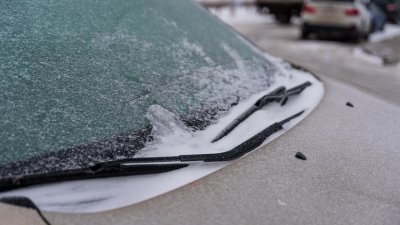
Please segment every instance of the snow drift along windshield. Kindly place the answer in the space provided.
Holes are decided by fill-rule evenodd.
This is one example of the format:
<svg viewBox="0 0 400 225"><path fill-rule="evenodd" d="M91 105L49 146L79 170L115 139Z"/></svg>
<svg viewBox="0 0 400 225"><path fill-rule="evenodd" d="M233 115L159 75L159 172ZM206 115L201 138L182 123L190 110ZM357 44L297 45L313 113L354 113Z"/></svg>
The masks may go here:
<svg viewBox="0 0 400 225"><path fill-rule="evenodd" d="M216 119L239 100L265 89L273 82L275 68L237 35L190 1L184 0L161 1L157 0L112 0L104 1L84 0L61 1L41 0L1 1L0 9L0 177L75 168L89 165L95 162L131 157L152 139L150 118L169 111L193 130L202 129Z"/></svg>

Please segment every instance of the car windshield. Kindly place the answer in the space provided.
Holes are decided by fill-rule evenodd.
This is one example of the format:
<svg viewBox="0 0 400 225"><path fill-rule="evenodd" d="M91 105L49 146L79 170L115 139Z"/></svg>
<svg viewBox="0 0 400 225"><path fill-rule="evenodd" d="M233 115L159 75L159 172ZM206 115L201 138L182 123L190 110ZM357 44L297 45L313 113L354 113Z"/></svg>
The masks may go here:
<svg viewBox="0 0 400 225"><path fill-rule="evenodd" d="M87 166L97 162L132 157L152 139L151 119L157 115L172 114L193 131L202 129L214 122L238 101L267 88L274 82L275 68L243 39L205 11L188 0L170 0L166 1L152 0L110 0L106 1L84 0L59 1L45 0L27 0L23 1L1 1L0 9L0 176L4 177L19 174L41 173Z"/></svg>

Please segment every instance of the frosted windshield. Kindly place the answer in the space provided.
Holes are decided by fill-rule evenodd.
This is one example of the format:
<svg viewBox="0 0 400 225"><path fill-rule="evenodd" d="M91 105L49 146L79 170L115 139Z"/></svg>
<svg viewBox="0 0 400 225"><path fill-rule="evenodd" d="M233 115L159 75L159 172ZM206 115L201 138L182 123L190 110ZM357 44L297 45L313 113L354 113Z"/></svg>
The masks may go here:
<svg viewBox="0 0 400 225"><path fill-rule="evenodd" d="M104 1L84 0L61 1L39 0L5 1L0 4L0 162L5 168L18 165L30 172L81 166L88 162L99 161L131 156L151 139L151 127L146 116L150 106L157 105L171 112L193 129L202 129L239 100L265 89L273 82L274 68L235 33L190 1L184 0L161 1L157 0L110 0ZM32 164L32 159L47 158L43 165ZM65 152L67 157L57 157L58 152Z"/></svg>

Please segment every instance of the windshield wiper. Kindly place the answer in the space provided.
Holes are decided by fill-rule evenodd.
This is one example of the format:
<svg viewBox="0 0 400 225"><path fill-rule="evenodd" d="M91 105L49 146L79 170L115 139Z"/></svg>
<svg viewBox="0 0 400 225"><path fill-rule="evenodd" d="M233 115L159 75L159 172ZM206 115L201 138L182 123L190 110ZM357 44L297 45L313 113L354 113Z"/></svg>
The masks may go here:
<svg viewBox="0 0 400 225"><path fill-rule="evenodd" d="M283 86L279 87L270 93L266 95L257 100L254 104L238 117L234 120L214 138L211 143L213 143L218 141L227 135L232 131L242 122L255 112L259 110L270 103L275 102L280 102L281 106L285 105L287 102L289 97L299 94L305 89L309 86L311 86L311 82L307 81L307 82L292 88L288 90Z"/></svg>
<svg viewBox="0 0 400 225"><path fill-rule="evenodd" d="M64 181L90 179L97 178L135 175L154 174L172 171L186 167L195 162L215 162L232 161L259 147L269 136L283 129L283 125L293 119L301 115L305 111L302 111L279 122L273 124L236 147L228 151L220 153L208 154L180 155L176 156L163 157L133 158L99 163L91 167L79 169L59 171L55 172L7 177L0 178L0 191L5 191L33 185L49 183Z"/></svg>

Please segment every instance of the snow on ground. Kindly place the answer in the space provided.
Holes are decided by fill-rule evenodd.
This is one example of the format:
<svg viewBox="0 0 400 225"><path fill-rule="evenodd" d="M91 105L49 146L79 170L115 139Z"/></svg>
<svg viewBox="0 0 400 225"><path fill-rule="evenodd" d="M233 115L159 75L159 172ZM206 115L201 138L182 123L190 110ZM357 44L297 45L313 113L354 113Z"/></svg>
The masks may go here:
<svg viewBox="0 0 400 225"><path fill-rule="evenodd" d="M257 23L270 23L274 22L274 19L269 15L262 15L257 12L255 7L224 7L226 8L214 9L209 9L210 12L218 17L223 21L228 24L236 24Z"/></svg>
<svg viewBox="0 0 400 225"><path fill-rule="evenodd" d="M383 41L400 35L400 26L398 25L386 24L384 30L381 32L377 32L370 35L369 41L374 43Z"/></svg>
<svg viewBox="0 0 400 225"><path fill-rule="evenodd" d="M372 43L376 43L384 41L395 37L400 35L400 25L386 24L384 29L383 31L374 33L370 35L369 42ZM385 66L384 61L381 57L373 54L371 54L363 50L362 48L357 47L353 50L352 55L356 58L377 65L381 66Z"/></svg>
<svg viewBox="0 0 400 225"><path fill-rule="evenodd" d="M318 55L320 59L328 63L328 62L345 63L343 62L353 63L355 66L360 64L361 65L369 64L372 66L384 66L383 59L380 57L370 54L366 52L360 47L350 47L350 49L348 45L339 45L335 42L331 41L309 40L305 41L291 43L286 43L286 47L296 51L306 52L308 54L314 54Z"/></svg>
<svg viewBox="0 0 400 225"><path fill-rule="evenodd" d="M382 58L378 56L365 52L362 48L356 47L353 51L353 55L355 58L363 60L367 62L381 66L384 66L384 62Z"/></svg>

